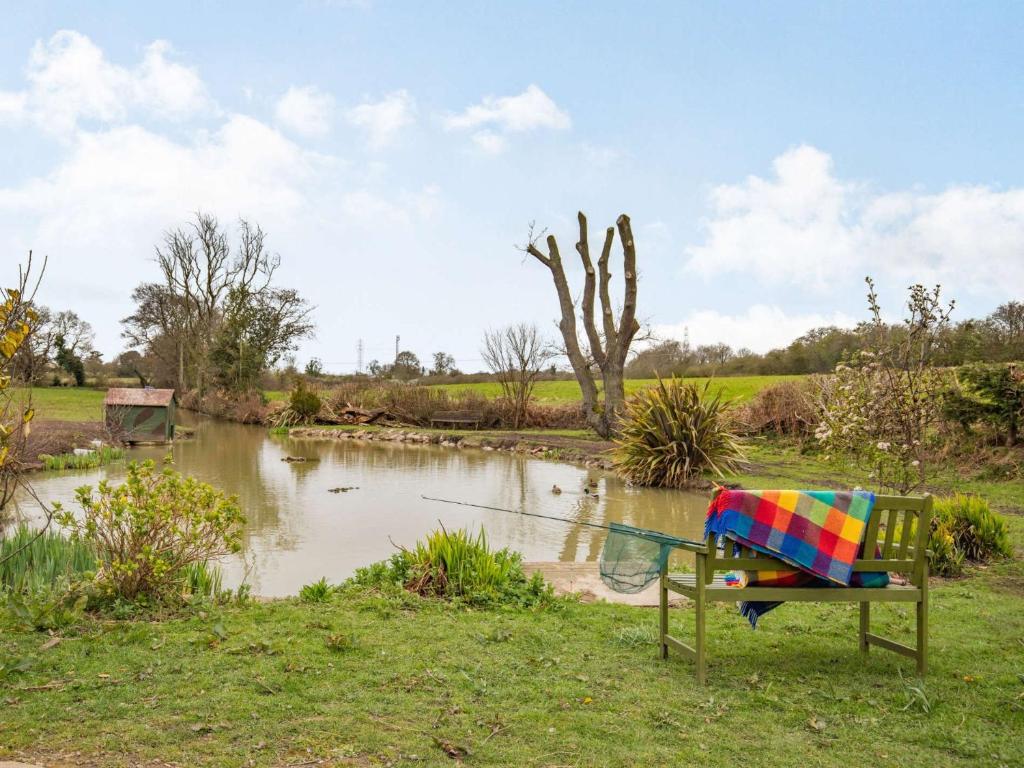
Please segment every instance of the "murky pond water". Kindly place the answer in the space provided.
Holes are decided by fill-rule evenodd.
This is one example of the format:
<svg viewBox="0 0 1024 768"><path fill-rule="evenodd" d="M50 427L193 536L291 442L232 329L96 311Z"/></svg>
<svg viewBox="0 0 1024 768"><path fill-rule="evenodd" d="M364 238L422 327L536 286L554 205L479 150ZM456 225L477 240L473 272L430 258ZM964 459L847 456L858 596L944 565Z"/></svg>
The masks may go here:
<svg viewBox="0 0 1024 768"><path fill-rule="evenodd" d="M398 545L410 546L442 522L447 529L483 526L492 544L519 550L527 561L585 561L598 559L605 535L601 529L423 500L425 495L562 517L578 523L604 523L616 521L693 538L700 536L707 499L703 495L664 490L630 488L606 472L503 452L352 441L300 440L270 436L264 428L181 416L195 427L195 438L174 443L173 454L177 468L238 496L248 520L241 555L223 563L227 585L235 586L244 578L255 594L269 596L294 595L302 585L326 576L332 583L348 576L358 567L388 557ZM95 470L36 474L30 480L43 501L59 500L73 509L74 488L106 478L116 481L124 475L123 463ZM167 450L161 446L130 449L129 458L160 458ZM27 498L18 499L18 512L31 519L38 515ZM582 490L590 480L598 481L597 499L586 496ZM355 485L356 490L332 494L328 489ZM288 455L307 457L307 462L284 462ZM556 483L564 492L558 496L550 491Z"/></svg>

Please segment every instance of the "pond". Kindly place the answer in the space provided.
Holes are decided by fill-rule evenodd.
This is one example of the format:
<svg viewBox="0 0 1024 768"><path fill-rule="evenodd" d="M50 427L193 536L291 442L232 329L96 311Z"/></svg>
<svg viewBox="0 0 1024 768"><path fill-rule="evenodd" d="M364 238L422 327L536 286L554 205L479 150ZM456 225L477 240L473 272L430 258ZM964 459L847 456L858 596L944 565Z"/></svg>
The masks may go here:
<svg viewBox="0 0 1024 768"><path fill-rule="evenodd" d="M483 526L492 546L507 546L522 553L526 561L597 561L605 531L579 524L614 521L699 539L708 497L697 493L629 487L607 472L506 452L349 440L301 440L269 435L265 428L218 421L182 413L179 420L195 429L195 438L175 442L172 451L177 468L238 496L247 520L241 554L223 563L226 585L235 586L245 579L255 594L265 596L295 595L301 586L325 576L332 583L348 577L358 567L389 557L397 545L410 546L441 523L448 529ZM117 482L124 474L124 463L93 470L34 474L30 481L43 502L59 500L74 510L74 488L106 478ZM561 517L572 522L566 523L423 500L424 495ZM139 447L128 450L129 459L161 459L167 447ZM31 520L40 516L29 498L16 499L16 513ZM583 492L590 481L597 481L596 500ZM305 456L306 462L283 462L285 456ZM331 493L336 487L355 487L349 492ZM555 484L564 492L551 493Z"/></svg>

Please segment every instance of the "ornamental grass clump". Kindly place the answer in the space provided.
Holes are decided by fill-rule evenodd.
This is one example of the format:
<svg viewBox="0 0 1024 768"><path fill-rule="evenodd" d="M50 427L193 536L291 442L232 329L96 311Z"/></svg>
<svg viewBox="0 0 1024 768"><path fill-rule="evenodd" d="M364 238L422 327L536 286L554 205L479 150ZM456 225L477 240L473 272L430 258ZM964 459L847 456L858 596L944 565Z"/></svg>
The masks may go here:
<svg viewBox="0 0 1024 768"><path fill-rule="evenodd" d="M349 584L380 588L398 585L421 596L461 600L478 605L505 604L532 606L552 602L553 592L539 572L528 578L522 568L521 555L506 548L492 551L482 528L476 535L462 528L450 533L442 527L410 549L402 548L388 560L358 570Z"/></svg>
<svg viewBox="0 0 1024 768"><path fill-rule="evenodd" d="M743 457L740 442L731 429L727 402L722 400L720 393L709 392L711 381L701 387L674 379L668 382L659 379L657 386L640 391L627 403L625 419L617 439L613 459L617 471L630 482L638 485L683 488L691 485L706 471L720 476L737 468Z"/></svg>
<svg viewBox="0 0 1024 768"><path fill-rule="evenodd" d="M165 459L164 467L158 471L153 461L128 464L126 482L115 487L102 480L95 491L90 485L76 489L76 498L82 512L75 514L55 503L55 520L68 531L73 541L85 542L95 550L98 562L95 584L108 597L128 601L172 602L190 594L190 575L195 566L239 550L244 519L236 499L192 477L184 476L172 469L170 459Z"/></svg>
<svg viewBox="0 0 1024 768"><path fill-rule="evenodd" d="M968 561L983 563L993 559L1011 557L1014 553L1005 519L990 509L988 502L980 497L956 493L949 497L937 499L934 506L935 517L951 536L956 547Z"/></svg>

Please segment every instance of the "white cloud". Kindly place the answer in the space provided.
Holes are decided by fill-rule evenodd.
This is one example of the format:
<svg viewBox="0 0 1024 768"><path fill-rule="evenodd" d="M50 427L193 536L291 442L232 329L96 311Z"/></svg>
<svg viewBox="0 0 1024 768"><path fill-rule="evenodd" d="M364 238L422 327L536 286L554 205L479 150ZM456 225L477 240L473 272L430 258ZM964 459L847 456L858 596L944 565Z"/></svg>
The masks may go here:
<svg viewBox="0 0 1024 768"><path fill-rule="evenodd" d="M541 129L568 130L571 126L570 116L563 110L537 85L531 84L521 94L497 98L489 96L484 98L480 104L469 106L461 114L447 116L442 123L450 131L473 130L472 141L484 151L493 154L503 151L508 146L504 134L525 132Z"/></svg>
<svg viewBox="0 0 1024 768"><path fill-rule="evenodd" d="M377 102L365 102L349 110L347 116L350 123L363 129L367 135L367 142L371 149L379 150L391 145L395 140L400 130L414 122L416 109L415 102L411 95L404 89L389 94Z"/></svg>
<svg viewBox="0 0 1024 768"><path fill-rule="evenodd" d="M748 177L743 183L716 187L711 196L712 212L703 244L688 248L688 267L709 277L731 272L751 274L765 284L798 286L828 293L868 274L906 284L913 282L942 282L954 296L961 291L1008 298L1024 281L1024 189L998 190L982 186L953 186L935 194L914 190L891 193L872 192L865 184L841 180L835 176L831 156L813 147L803 146L785 152L774 161L774 178Z"/></svg>
<svg viewBox="0 0 1024 768"><path fill-rule="evenodd" d="M505 151L508 146L508 141L504 136L484 129L473 134L471 138L475 145L484 152L488 154L499 154Z"/></svg>
<svg viewBox="0 0 1024 768"><path fill-rule="evenodd" d="M74 31L63 30L56 33L47 41L37 41L30 54L27 71L27 87L22 91L0 93L0 119L13 120L29 119L47 132L66 137L83 121L113 124L124 122L134 111L161 118L179 120L189 117L211 106L205 87L194 69L169 60L172 47L165 41L156 41L147 46L141 63L130 69L109 62L102 51L86 36Z"/></svg>
<svg viewBox="0 0 1024 768"><path fill-rule="evenodd" d="M275 108L275 117L278 123L295 133L306 137L322 136L330 130L331 119L334 109L334 98L313 85L298 87L293 85L278 101Z"/></svg>
<svg viewBox="0 0 1024 768"><path fill-rule="evenodd" d="M762 352L785 346L812 328L827 326L852 327L857 324L855 319L841 312L835 312L829 315L816 313L790 315L777 306L758 304L749 306L744 313L736 315L724 314L716 310L701 310L693 312L682 323L654 326L656 337L682 340L687 335L693 345L725 342L735 349L748 348L756 352Z"/></svg>
<svg viewBox="0 0 1024 768"><path fill-rule="evenodd" d="M131 312L130 294L136 284L157 277L149 260L164 230L185 223L196 209L214 213L230 228L238 215L249 217L267 230L272 247L286 254L282 283L294 286L316 304L331 304L339 281L367 284L378 278L381 263L420 248L444 211L443 194L429 183L414 191L391 188L385 175L371 167L353 167L337 157L320 153L271 125L247 115L212 112L213 124L177 126L172 135L157 125L142 125L135 119L143 114L178 115L191 109L193 94L206 92L201 81L190 85L178 69L167 67L167 46L152 45L126 81L124 71L107 63L103 52L78 33L66 33L32 55L58 63L29 69L24 90L0 94L0 118L35 120L40 114L62 117L62 142L46 165L53 169L22 181L0 180L0 253L23 254L30 248L51 258L41 301L58 308L73 307L97 327L99 347L108 355L122 349L118 320ZM73 91L74 70L65 54L51 56L54 50L72 50L80 70L94 73L81 81L81 91L62 107L50 103L58 93ZM146 82L162 92L158 101L133 88ZM30 78L46 70L45 83ZM323 323L345 323L332 315Z"/></svg>

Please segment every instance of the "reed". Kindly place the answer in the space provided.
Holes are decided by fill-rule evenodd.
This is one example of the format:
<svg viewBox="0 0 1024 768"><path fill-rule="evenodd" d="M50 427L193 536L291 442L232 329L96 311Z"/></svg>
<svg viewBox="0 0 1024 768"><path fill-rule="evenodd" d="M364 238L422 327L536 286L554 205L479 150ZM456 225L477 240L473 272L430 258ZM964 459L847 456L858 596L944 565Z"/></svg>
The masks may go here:
<svg viewBox="0 0 1024 768"><path fill-rule="evenodd" d="M106 465L110 463L124 459L126 451L121 447L104 446L96 450L85 454L66 453L55 455L43 454L39 457L45 470L58 471L72 469L91 469Z"/></svg>
<svg viewBox="0 0 1024 768"><path fill-rule="evenodd" d="M54 584L62 578L72 581L95 572L97 567L96 553L86 542L73 541L58 531L48 530L40 535L23 523L0 541L0 587L13 591L34 590Z"/></svg>

